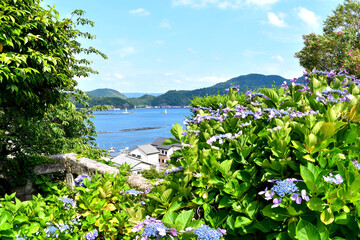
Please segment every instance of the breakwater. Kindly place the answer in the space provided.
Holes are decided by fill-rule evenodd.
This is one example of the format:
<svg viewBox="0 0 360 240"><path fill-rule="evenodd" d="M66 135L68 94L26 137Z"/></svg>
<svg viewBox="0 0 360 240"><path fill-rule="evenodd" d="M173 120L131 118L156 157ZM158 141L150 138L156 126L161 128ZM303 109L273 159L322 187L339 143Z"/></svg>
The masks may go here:
<svg viewBox="0 0 360 240"><path fill-rule="evenodd" d="M132 112L95 112L91 114L96 115L118 115L131 114L135 114Z"/></svg>
<svg viewBox="0 0 360 240"><path fill-rule="evenodd" d="M164 126L160 126L156 127L150 127L134 128L126 129L122 129L119 131L128 132L136 131L149 130L156 129L167 128Z"/></svg>

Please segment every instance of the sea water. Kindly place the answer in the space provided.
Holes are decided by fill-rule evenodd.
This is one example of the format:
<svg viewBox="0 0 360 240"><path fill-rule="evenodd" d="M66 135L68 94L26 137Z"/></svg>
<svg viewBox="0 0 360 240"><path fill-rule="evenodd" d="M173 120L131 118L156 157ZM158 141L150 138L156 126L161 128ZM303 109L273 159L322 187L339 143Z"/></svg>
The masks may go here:
<svg viewBox="0 0 360 240"><path fill-rule="evenodd" d="M123 110L114 110L103 112L95 112L98 113L106 113L103 115L93 115L96 117L92 121L94 122L98 136L96 137L96 141L99 147L108 150L111 148L116 148L116 152L121 149L127 148L131 149L139 145L151 143L159 137L172 137L170 130L175 123L178 123L184 127L183 122L187 116L191 115L190 108L167 108L166 111L162 108L146 108L144 109L131 109L127 110L127 114L118 114L126 112ZM121 130L138 129L141 128L155 128L151 129L130 131L123 131Z"/></svg>

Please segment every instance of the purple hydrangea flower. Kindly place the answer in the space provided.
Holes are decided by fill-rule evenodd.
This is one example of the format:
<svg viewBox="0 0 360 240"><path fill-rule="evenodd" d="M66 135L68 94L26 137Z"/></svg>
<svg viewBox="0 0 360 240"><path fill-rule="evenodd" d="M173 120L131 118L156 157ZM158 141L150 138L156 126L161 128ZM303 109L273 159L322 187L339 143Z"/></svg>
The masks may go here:
<svg viewBox="0 0 360 240"><path fill-rule="evenodd" d="M242 131L238 131L240 132L234 134L234 136L232 133L228 133L219 135L211 136L207 141L207 142L209 145L213 145L214 142L219 142L219 144L222 144L224 139L235 139L241 135L242 135Z"/></svg>
<svg viewBox="0 0 360 240"><path fill-rule="evenodd" d="M166 175L167 175L174 172L179 172L185 170L183 166L178 166L180 167L173 167L170 169L165 170L163 174Z"/></svg>
<svg viewBox="0 0 360 240"><path fill-rule="evenodd" d="M83 181L86 177L90 182L91 180L91 178L86 174L81 174L83 175L79 175L75 180L75 186L78 186L85 187L84 183L83 182Z"/></svg>
<svg viewBox="0 0 360 240"><path fill-rule="evenodd" d="M360 165L357 160L356 160L352 161L352 162L357 169L360 170Z"/></svg>
<svg viewBox="0 0 360 240"><path fill-rule="evenodd" d="M323 176L323 177L325 181L330 183L333 184L339 184L343 182L344 181L341 175L339 174L338 174L334 176L333 175L332 173L329 173L329 176Z"/></svg>
<svg viewBox="0 0 360 240"><path fill-rule="evenodd" d="M301 204L302 200L309 201L309 197L307 194L306 190L302 189L300 194L299 190L296 184L299 180L292 178L287 178L289 179L281 180L268 180L268 183L269 182L275 183L273 187L269 190L268 190L267 186L264 191L260 191L258 194L260 195L264 195L266 201L272 200L274 204L270 207L274 208L278 207L281 202L283 197L287 195L291 195L290 199L294 201L298 204ZM275 195L279 197L274 197Z"/></svg>
<svg viewBox="0 0 360 240"><path fill-rule="evenodd" d="M282 200L282 198L274 198L273 201L273 206L272 204L271 208L275 208L278 207Z"/></svg>

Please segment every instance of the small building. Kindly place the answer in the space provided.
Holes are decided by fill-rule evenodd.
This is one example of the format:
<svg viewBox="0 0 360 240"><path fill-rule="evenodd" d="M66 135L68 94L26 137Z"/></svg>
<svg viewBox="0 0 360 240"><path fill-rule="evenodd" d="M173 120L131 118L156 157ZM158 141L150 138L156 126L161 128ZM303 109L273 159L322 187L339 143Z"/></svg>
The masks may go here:
<svg viewBox="0 0 360 240"><path fill-rule="evenodd" d="M120 166L125 163L131 166L130 167L131 172L136 173L136 174L145 169L149 169L153 166L151 164L145 161L144 161L140 158L136 157L126 154L121 154L110 160L117 166Z"/></svg>
<svg viewBox="0 0 360 240"><path fill-rule="evenodd" d="M179 144L163 145L163 142L168 138L160 137L150 144L153 146L159 151L158 160L159 164L163 166L167 166L167 162L166 160L170 158L174 151L181 149L182 146Z"/></svg>
<svg viewBox="0 0 360 240"><path fill-rule="evenodd" d="M149 168L154 167L159 171L160 169L160 165L158 160L159 158L159 151L155 147L150 144L146 144L144 145L140 145L130 150L126 153L121 154L118 156L112 159L112 162L114 162L114 164L119 166L123 164L123 163L130 164L130 168L132 172L137 173L138 173L142 170L147 169L151 169Z"/></svg>
<svg viewBox="0 0 360 240"><path fill-rule="evenodd" d="M144 145L140 145L134 148L129 151L129 155L132 156L137 157L150 164L155 166L156 165L158 164L158 159L159 153L158 149L150 144L146 144Z"/></svg>

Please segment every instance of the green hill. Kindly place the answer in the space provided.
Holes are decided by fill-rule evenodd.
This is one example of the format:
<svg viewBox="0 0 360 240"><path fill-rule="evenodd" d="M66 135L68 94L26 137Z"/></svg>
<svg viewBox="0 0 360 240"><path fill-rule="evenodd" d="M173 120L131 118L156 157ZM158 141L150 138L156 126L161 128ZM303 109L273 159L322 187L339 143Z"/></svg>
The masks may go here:
<svg viewBox="0 0 360 240"><path fill-rule="evenodd" d="M127 99L127 97L118 91L113 89L104 88L102 89L98 89L91 91L86 92L87 95L97 97L117 97L123 99Z"/></svg>
<svg viewBox="0 0 360 240"><path fill-rule="evenodd" d="M147 94L144 95L140 97L134 98L128 98L127 101L132 104L138 107L143 107L147 105L151 105L151 102L157 97Z"/></svg>
<svg viewBox="0 0 360 240"><path fill-rule="evenodd" d="M169 91L157 97L152 100L151 105L156 106L166 105L175 106L180 106L189 105L191 99L195 97L202 97L208 95L225 94L225 89L229 87L231 83L234 86L239 86L241 92L245 92L250 89L254 90L260 88L266 87L267 88L272 87L274 84L279 87L284 81L287 81L287 79L277 75L248 74L233 78L225 82L219 83L213 86L189 91L179 90L181 91L173 90Z"/></svg>
<svg viewBox="0 0 360 240"><path fill-rule="evenodd" d="M89 96L88 102L90 108L91 107L99 105L111 105L115 108L132 108L135 106L127 100L117 97L95 97L91 95L87 95ZM85 107L77 102L76 101L75 106L78 108L80 108Z"/></svg>
<svg viewBox="0 0 360 240"><path fill-rule="evenodd" d="M283 82L289 80L277 75L248 74L233 78L225 82L216 84L210 87L186 91L187 90L171 90L157 97L147 94L137 98L128 98L116 90L110 89L98 89L87 92L90 98L89 100L90 106L97 105L112 105L116 107L124 108L124 106L131 108L132 106L143 107L147 105L156 106L184 106L189 105L191 99L198 97L203 97L208 95L225 94L225 89L229 87L231 83L234 86L239 86L241 92L245 92L250 89L253 90L264 87L269 88L275 85L279 87Z"/></svg>

